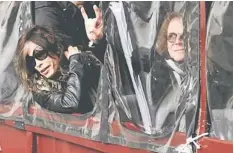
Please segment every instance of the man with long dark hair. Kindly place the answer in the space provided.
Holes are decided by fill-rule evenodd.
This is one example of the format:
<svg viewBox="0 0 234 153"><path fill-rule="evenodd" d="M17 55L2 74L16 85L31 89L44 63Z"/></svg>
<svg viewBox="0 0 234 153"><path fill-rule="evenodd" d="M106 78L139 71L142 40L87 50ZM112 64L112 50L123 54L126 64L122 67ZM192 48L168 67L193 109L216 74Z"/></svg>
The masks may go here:
<svg viewBox="0 0 234 153"><path fill-rule="evenodd" d="M21 36L18 43L18 53L16 63L16 68L23 85L25 89L33 93L33 100L37 102L42 107L52 111L63 113L75 113L73 112L86 113L92 111L96 98L97 88L99 79L101 63L98 59L89 52L81 52L80 48L68 46L70 47L64 46L64 41L60 36L50 29L38 26L35 26L26 33Z"/></svg>

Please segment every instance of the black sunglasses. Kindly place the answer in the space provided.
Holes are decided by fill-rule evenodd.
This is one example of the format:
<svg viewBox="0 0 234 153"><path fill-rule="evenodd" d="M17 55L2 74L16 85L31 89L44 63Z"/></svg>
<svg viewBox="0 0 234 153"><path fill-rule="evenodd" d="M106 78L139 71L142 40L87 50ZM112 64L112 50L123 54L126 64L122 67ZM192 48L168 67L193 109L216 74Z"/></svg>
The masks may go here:
<svg viewBox="0 0 234 153"><path fill-rule="evenodd" d="M33 54L32 58L33 57L36 59L41 61L47 58L48 54L48 51L44 49L40 50L34 49Z"/></svg>
<svg viewBox="0 0 234 153"><path fill-rule="evenodd" d="M178 36L179 36L179 39L182 40L185 38L185 34L179 35L175 33L169 33L169 35L167 37L167 41L171 43L175 43Z"/></svg>
<svg viewBox="0 0 234 153"><path fill-rule="evenodd" d="M36 63L35 59L42 61L42 60L46 59L49 53L48 52L48 51L43 49L41 50L34 49L33 54L33 56L26 56L26 63L28 72L31 74L35 73L35 69Z"/></svg>

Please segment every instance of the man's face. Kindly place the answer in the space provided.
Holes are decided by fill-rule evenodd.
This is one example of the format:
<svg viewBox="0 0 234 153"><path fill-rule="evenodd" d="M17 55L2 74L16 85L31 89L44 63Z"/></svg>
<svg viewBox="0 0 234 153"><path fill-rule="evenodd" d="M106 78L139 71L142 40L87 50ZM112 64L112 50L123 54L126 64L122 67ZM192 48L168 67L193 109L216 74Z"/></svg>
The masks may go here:
<svg viewBox="0 0 234 153"><path fill-rule="evenodd" d="M45 54L44 58L40 59L38 59L34 57L36 64L34 68L43 76L47 78L50 78L58 71L59 67L59 60L58 56L54 55L55 56L50 56L47 54ZM25 48L26 55L32 57L33 55L37 55L37 57L40 57L43 53L43 48L36 44L30 41L26 43ZM29 64L31 63L26 63ZM38 54L35 54L36 53Z"/></svg>
<svg viewBox="0 0 234 153"><path fill-rule="evenodd" d="M170 57L174 59L175 61L179 62L184 60L185 54L183 38L183 23L182 18L176 17L171 20L168 26L167 37L167 46Z"/></svg>

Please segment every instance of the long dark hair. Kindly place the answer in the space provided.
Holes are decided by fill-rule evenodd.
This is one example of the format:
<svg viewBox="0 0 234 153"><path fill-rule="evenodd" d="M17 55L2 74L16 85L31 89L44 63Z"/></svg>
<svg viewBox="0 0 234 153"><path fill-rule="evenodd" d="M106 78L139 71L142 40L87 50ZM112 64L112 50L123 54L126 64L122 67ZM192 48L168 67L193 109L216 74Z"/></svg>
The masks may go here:
<svg viewBox="0 0 234 153"><path fill-rule="evenodd" d="M55 55L59 57L61 57L62 54L64 50L64 46L62 41L61 36L55 34L55 33L52 29L44 27L38 26L34 26L21 36L18 42L16 59L15 60L15 64L16 70L23 85L26 89L27 90L37 90L37 85L36 81L41 77L39 73L37 72L30 74L28 70L27 71L26 59L27 53L26 55L25 47L26 43L30 41L36 44L49 51L49 56Z"/></svg>

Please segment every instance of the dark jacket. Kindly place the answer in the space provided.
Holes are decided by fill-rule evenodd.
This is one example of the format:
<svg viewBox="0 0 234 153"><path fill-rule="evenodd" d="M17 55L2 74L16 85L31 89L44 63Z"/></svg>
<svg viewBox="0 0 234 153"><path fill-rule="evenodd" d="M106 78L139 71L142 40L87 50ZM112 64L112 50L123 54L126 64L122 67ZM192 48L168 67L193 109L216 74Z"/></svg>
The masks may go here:
<svg viewBox="0 0 234 153"><path fill-rule="evenodd" d="M51 28L57 32L58 33L68 36L64 38L66 45L78 46L78 45L83 47L83 50L91 50L96 57L101 61L103 62L106 43L105 38L102 39L98 44L91 48L88 47L89 40L87 37L83 18L80 9L77 7L72 3L68 1L34 1L33 4L34 21L35 25L44 26ZM94 2L85 2L84 7L86 11L86 12L90 18L94 18L95 16L94 9L93 11L93 6Z"/></svg>
<svg viewBox="0 0 234 153"><path fill-rule="evenodd" d="M60 84L62 88L60 89L55 85L51 91L42 90L33 93L33 99L42 107L55 112L64 113L76 113L74 112L83 113L91 112L96 101L96 96L98 83L100 72L100 63L94 56L87 52L83 52L83 53L72 55L69 60L70 62L68 69L63 65L63 74L60 79L56 80L58 84Z"/></svg>

